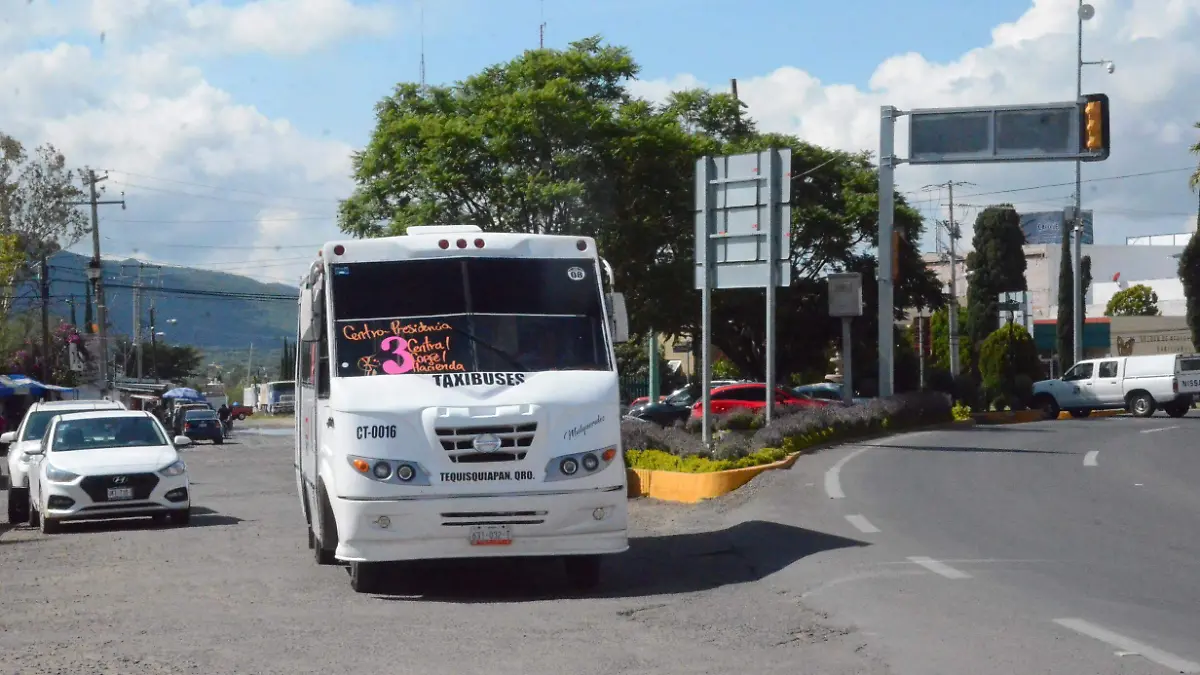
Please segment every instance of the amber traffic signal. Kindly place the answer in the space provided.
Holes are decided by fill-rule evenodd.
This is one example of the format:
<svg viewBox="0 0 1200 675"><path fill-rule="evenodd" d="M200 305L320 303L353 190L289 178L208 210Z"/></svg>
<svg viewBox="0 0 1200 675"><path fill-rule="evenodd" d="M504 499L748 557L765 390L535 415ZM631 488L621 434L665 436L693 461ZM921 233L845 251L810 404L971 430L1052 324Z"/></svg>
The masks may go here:
<svg viewBox="0 0 1200 675"><path fill-rule="evenodd" d="M1101 161L1107 159L1110 153L1109 100L1106 94L1090 94L1083 97L1080 102L1080 112L1080 160L1085 161Z"/></svg>

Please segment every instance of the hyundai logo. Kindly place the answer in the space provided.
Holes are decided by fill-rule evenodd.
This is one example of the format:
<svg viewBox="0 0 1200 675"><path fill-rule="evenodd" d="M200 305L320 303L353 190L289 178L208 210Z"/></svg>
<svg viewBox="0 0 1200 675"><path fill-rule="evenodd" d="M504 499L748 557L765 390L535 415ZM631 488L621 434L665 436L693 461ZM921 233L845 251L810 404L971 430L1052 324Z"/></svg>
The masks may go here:
<svg viewBox="0 0 1200 675"><path fill-rule="evenodd" d="M115 484L125 484L128 480L128 476L114 476L111 481Z"/></svg>
<svg viewBox="0 0 1200 675"><path fill-rule="evenodd" d="M501 439L497 436L493 434L483 434L476 437L471 444L476 451L487 453L494 452L500 449L502 445Z"/></svg>

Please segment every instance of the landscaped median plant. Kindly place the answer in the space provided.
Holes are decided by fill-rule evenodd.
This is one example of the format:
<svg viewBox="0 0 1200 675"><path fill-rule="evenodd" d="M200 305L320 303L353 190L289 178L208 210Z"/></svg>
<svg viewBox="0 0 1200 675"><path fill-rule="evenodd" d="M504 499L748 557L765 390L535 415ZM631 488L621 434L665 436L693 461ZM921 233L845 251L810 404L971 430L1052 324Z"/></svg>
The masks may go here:
<svg viewBox="0 0 1200 675"><path fill-rule="evenodd" d="M622 423L622 437L626 464L632 468L702 473L770 464L823 443L851 440L869 435L952 421L955 417L949 396L935 392L918 392L871 400L859 405L777 409L772 424L766 425L762 415L739 412L718 416L714 420L714 449L708 452L703 446L699 424L665 428L649 422L627 420Z"/></svg>
<svg viewBox="0 0 1200 675"><path fill-rule="evenodd" d="M954 421L964 421L970 419L972 416L972 409L968 406L960 402L954 405L952 409L952 414Z"/></svg>

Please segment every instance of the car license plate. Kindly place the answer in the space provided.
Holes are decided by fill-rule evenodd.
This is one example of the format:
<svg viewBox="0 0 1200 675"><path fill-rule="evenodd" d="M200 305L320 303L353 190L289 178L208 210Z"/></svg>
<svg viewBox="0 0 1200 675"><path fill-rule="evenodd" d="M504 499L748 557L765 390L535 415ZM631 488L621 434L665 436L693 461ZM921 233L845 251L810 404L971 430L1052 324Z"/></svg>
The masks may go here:
<svg viewBox="0 0 1200 675"><path fill-rule="evenodd" d="M511 526L507 525L476 525L471 527L470 532L470 544L474 546L504 546L511 545L512 541Z"/></svg>
<svg viewBox="0 0 1200 675"><path fill-rule="evenodd" d="M133 499L133 488L125 487L119 488L109 488L107 491L107 496L109 501L122 500L126 500Z"/></svg>

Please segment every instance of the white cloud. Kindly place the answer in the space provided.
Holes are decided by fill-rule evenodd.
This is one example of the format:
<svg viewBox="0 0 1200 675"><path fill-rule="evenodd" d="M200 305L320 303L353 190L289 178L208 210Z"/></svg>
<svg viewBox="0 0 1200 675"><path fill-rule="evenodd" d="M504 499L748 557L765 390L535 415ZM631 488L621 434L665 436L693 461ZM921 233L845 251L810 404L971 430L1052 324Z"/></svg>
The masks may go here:
<svg viewBox="0 0 1200 675"><path fill-rule="evenodd" d="M350 146L339 141L303 135L286 119L272 118L211 84L192 58L252 51L289 55L314 50L351 35L379 35L394 26L392 8L346 0L259 0L227 6L215 0L33 0L0 21L0 87L0 130L32 146L48 141L59 147L73 165L109 170L105 199L123 194L128 208L101 207L101 231L106 255L137 257L165 264L189 264L293 284L321 242L336 235L336 203L350 192ZM90 242L80 242L73 250L90 253Z"/></svg>
<svg viewBox="0 0 1200 675"><path fill-rule="evenodd" d="M1106 92L1112 101L1113 151L1107 162L1084 165L1083 206L1095 210L1097 243L1123 243L1126 235L1178 232L1195 219L1196 196L1187 189L1185 171L1119 180L1087 182L1091 179L1190 167L1197 162L1186 150L1198 137L1191 124L1200 118L1200 44L1194 37L1200 30L1200 0L1093 0L1097 15L1084 25L1084 60L1112 60L1117 66L1112 76L1097 66L1084 67L1083 92ZM739 93L762 129L796 134L807 141L848 150L879 150L880 105L887 104L904 109L1065 101L1075 98L1076 0L1036 0L1019 20L994 28L990 45L969 51L950 63L932 63L916 52L894 56L878 66L865 91L852 86L821 82L799 67L785 67L763 75L739 78ZM953 179L976 183L955 193L973 207L1011 200L1020 211L1052 210L1067 205L1073 192L1073 163L1009 165L901 166L897 171L897 186L930 215L945 218L944 194L919 192L923 186ZM641 81L633 86L641 95L660 100L668 91L697 82L690 74L680 74L667 81ZM907 155L907 128L902 117L896 128L897 156ZM1005 190L1064 183L1068 185L1010 192ZM709 83L715 89L726 90L725 83ZM972 219L978 209L966 209Z"/></svg>

